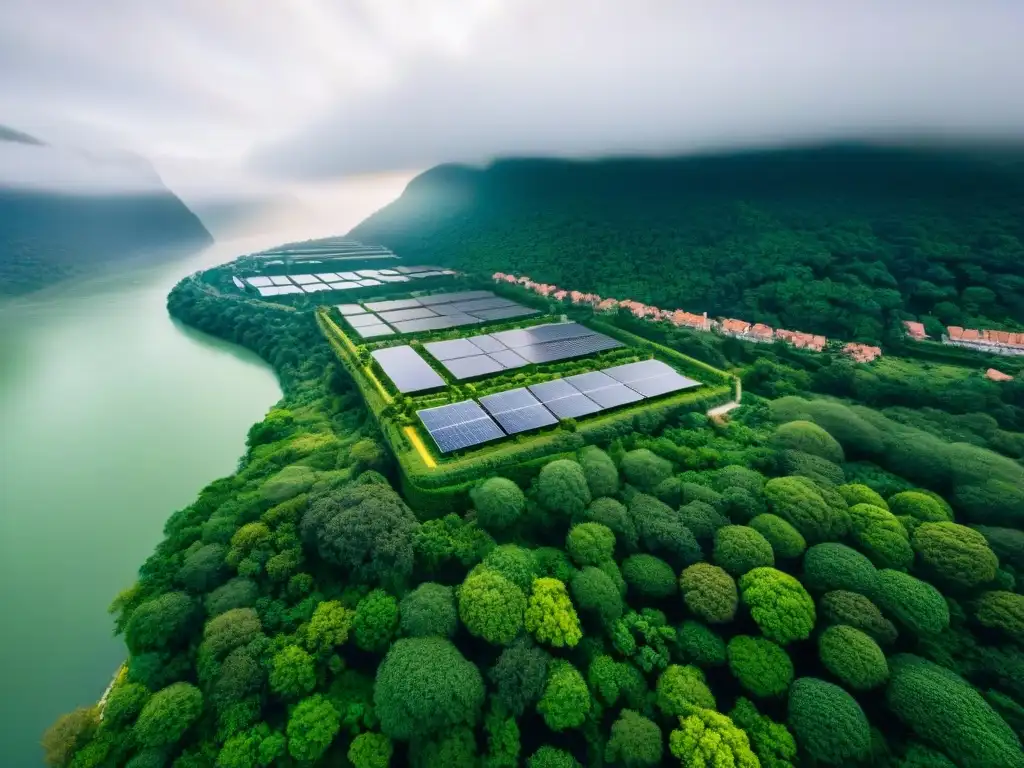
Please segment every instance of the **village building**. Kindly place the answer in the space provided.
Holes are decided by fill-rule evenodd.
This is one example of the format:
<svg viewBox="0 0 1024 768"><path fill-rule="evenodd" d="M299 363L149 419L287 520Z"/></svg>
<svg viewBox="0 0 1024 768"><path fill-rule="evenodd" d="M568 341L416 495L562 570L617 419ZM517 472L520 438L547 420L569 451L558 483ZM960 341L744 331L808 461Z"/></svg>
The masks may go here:
<svg viewBox="0 0 1024 768"><path fill-rule="evenodd" d="M993 368L989 368L986 372L985 377L993 381L1002 382L1014 380L1012 376Z"/></svg>
<svg viewBox="0 0 1024 768"><path fill-rule="evenodd" d="M1010 356L1024 355L1024 333L995 330L987 330L967 329L957 326L949 326L941 339L944 344L974 349L989 353Z"/></svg>
<svg viewBox="0 0 1024 768"><path fill-rule="evenodd" d="M913 340L924 340L928 338L927 334L922 323L914 321L904 321L903 323L907 337L908 336Z"/></svg>
<svg viewBox="0 0 1024 768"><path fill-rule="evenodd" d="M851 342L844 345L842 349L843 353L847 355L856 362L861 363L869 363L876 359L882 355L882 351L880 347Z"/></svg>

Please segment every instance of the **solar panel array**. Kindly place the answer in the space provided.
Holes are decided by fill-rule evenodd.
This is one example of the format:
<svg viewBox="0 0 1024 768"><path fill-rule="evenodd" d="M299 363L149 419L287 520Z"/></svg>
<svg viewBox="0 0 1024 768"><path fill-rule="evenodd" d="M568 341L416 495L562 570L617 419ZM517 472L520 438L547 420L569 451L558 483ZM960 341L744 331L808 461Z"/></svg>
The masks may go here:
<svg viewBox="0 0 1024 768"><path fill-rule="evenodd" d="M486 313L500 310L514 312L516 316L538 314L537 310L528 308L484 290L475 290L437 294L413 298L366 302L361 308L369 319L361 326L350 321L350 316L357 316L353 310L342 311L343 316L354 327L362 327L370 323L387 324L394 332L409 334L477 324L487 321ZM477 306L485 306L486 309L473 310ZM351 307L354 305L340 305L344 307ZM357 275L366 271L362 269Z"/></svg>
<svg viewBox="0 0 1024 768"><path fill-rule="evenodd" d="M456 275L456 271L428 266L414 266L373 269L362 269L350 272L327 272L291 275L257 276L235 279L237 285L242 289L246 283L253 288L262 296L347 290L382 285L388 283L404 283L423 278L447 275ZM333 250L328 252L314 251L326 258L340 258ZM299 251L282 251L288 255L298 255ZM290 288L284 291L274 288ZM417 302L409 306L421 306Z"/></svg>
<svg viewBox="0 0 1024 768"><path fill-rule="evenodd" d="M442 453L447 453L502 437L556 424L560 420L579 417L664 394L700 386L699 382L682 375L663 362L655 359L617 366L501 392L481 397L478 404L472 401L465 401L451 405L421 410L416 413ZM449 362L471 361L481 356L453 357ZM457 346L452 345L441 350L455 350Z"/></svg>
<svg viewBox="0 0 1024 768"><path fill-rule="evenodd" d="M424 344L425 349L440 362L455 378L460 380L516 368L532 363L538 364L579 357L622 346L617 340L576 323L556 323L475 336L463 339ZM474 313L479 315L491 310L484 310Z"/></svg>
<svg viewBox="0 0 1024 768"><path fill-rule="evenodd" d="M398 391L404 394L439 388L445 385L443 378L410 346L404 345L372 351L371 354L395 386Z"/></svg>

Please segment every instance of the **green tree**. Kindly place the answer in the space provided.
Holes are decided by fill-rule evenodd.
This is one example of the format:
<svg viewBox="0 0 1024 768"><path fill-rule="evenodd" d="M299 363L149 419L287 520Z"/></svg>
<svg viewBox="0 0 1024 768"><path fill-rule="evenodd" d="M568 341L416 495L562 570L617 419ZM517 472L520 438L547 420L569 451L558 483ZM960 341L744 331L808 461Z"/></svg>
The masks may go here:
<svg viewBox="0 0 1024 768"><path fill-rule="evenodd" d="M975 616L979 624L990 629L1001 630L1010 638L1024 645L1024 595L1014 593L1006 591L990 591L982 594L975 603Z"/></svg>
<svg viewBox="0 0 1024 768"><path fill-rule="evenodd" d="M997 558L982 534L967 527L950 522L930 522L919 525L914 531L912 545L927 573L933 576L937 582L968 589L990 582L995 578L999 563Z"/></svg>
<svg viewBox="0 0 1024 768"><path fill-rule="evenodd" d="M498 700L505 710L517 717L529 706L536 702L542 694L548 675L548 668L551 658L547 652L526 642L518 641L502 651L489 676L495 687Z"/></svg>
<svg viewBox="0 0 1024 768"><path fill-rule="evenodd" d="M804 537L790 524L776 515L768 513L763 513L752 518L748 523L749 527L761 534L770 544L775 557L782 559L794 559L803 554L807 546Z"/></svg>
<svg viewBox="0 0 1024 768"><path fill-rule="evenodd" d="M200 547L186 556L177 575L178 581L187 589L195 593L204 594L209 592L224 582L231 573L225 561L227 548L219 544L208 544Z"/></svg>
<svg viewBox="0 0 1024 768"><path fill-rule="evenodd" d="M492 643L506 645L516 637L523 626L523 618L528 603L521 589L501 575L484 567L475 568L458 589L459 616L471 634Z"/></svg>
<svg viewBox="0 0 1024 768"><path fill-rule="evenodd" d="M168 592L140 604L132 613L125 630L125 641L131 654L137 654L149 650L158 650L178 646L196 627L198 613L196 604L185 592Z"/></svg>
<svg viewBox="0 0 1024 768"><path fill-rule="evenodd" d="M606 526L599 523L589 522L575 525L570 530L566 539L566 550L578 567L598 565L613 558L616 543L614 533Z"/></svg>
<svg viewBox="0 0 1024 768"><path fill-rule="evenodd" d="M868 504L889 511L889 507L882 496L868 486L863 484L854 483L852 484L845 484L838 487L837 491L842 495L848 506L853 506L859 504Z"/></svg>
<svg viewBox="0 0 1024 768"><path fill-rule="evenodd" d="M107 698L103 711L103 717L104 727L119 730L129 727L136 719L150 696L150 692L142 684L126 682L115 685Z"/></svg>
<svg viewBox="0 0 1024 768"><path fill-rule="evenodd" d="M352 624L352 630L358 647L368 652L382 652L386 650L398 627L399 619L398 601L382 589L377 589L370 592L358 602Z"/></svg>
<svg viewBox="0 0 1024 768"><path fill-rule="evenodd" d="M135 740L144 748L158 748L172 746L181 740L188 728L199 719L203 708L203 698L199 689L187 683L175 683L154 694L144 706L132 731Z"/></svg>
<svg viewBox="0 0 1024 768"><path fill-rule="evenodd" d="M580 763L567 751L548 745L544 745L539 748L527 761L528 768L581 768Z"/></svg>
<svg viewBox="0 0 1024 768"><path fill-rule="evenodd" d="M635 523L625 506L615 499L603 497L594 499L587 509L574 518L574 522L588 522L599 523L609 528L615 536L617 542L627 551L635 551L638 541L638 534Z"/></svg>
<svg viewBox="0 0 1024 768"><path fill-rule="evenodd" d="M843 450L839 442L817 424L809 421L798 420L783 424L777 429L771 440L771 445L778 450L792 450L817 456L835 464L841 464L845 459Z"/></svg>
<svg viewBox="0 0 1024 768"><path fill-rule="evenodd" d="M655 600L669 597L677 591L677 583L675 573L669 564L653 555L645 554L638 554L626 558L622 564L622 574L631 592L643 599L650 599Z"/></svg>
<svg viewBox="0 0 1024 768"><path fill-rule="evenodd" d="M525 627L538 641L556 647L575 647L582 637L582 633L577 615L563 582L549 578L540 578L534 581L525 613Z"/></svg>
<svg viewBox="0 0 1024 768"><path fill-rule="evenodd" d="M348 638L354 616L354 612L347 609L338 601L326 601L318 604L313 613L308 625L306 635L306 647L309 652L317 656L328 656L339 646L343 645Z"/></svg>
<svg viewBox="0 0 1024 768"><path fill-rule="evenodd" d="M226 740L217 757L217 768L263 768L276 764L286 751L286 739L279 731L272 731L266 723L261 723L254 727L237 733Z"/></svg>
<svg viewBox="0 0 1024 768"><path fill-rule="evenodd" d="M860 548L877 567L886 567L902 570L908 569L913 563L914 554L910 545L908 533L901 522L887 510L867 504L857 504L849 509L853 536Z"/></svg>
<svg viewBox="0 0 1024 768"><path fill-rule="evenodd" d="M795 681L790 688L788 707L788 721L800 746L814 759L828 765L845 765L852 761L864 760L869 754L871 747L871 738L868 720L857 701L839 686L812 677L804 677Z"/></svg>
<svg viewBox="0 0 1024 768"><path fill-rule="evenodd" d="M746 526L728 525L719 529L715 535L713 557L715 563L734 576L739 576L755 568L774 566L774 556L772 548L768 540L753 528Z"/></svg>
<svg viewBox="0 0 1024 768"><path fill-rule="evenodd" d="M729 622L734 618L739 599L736 584L732 577L722 568L705 563L699 563L686 568L679 577L679 584L687 608L699 617L712 624Z"/></svg>
<svg viewBox="0 0 1024 768"><path fill-rule="evenodd" d="M637 526L641 541L645 550L660 555L677 567L682 567L702 560L703 554L693 534L685 525L681 514L653 497L643 494L637 494L629 501L629 510Z"/></svg>
<svg viewBox="0 0 1024 768"><path fill-rule="evenodd" d="M669 751L688 768L701 768L705 766L734 766L738 768L759 768L759 761L752 751L747 735L735 725L729 717L713 710L690 706L685 716L679 717L679 728L671 732L669 738Z"/></svg>
<svg viewBox="0 0 1024 768"><path fill-rule="evenodd" d="M532 551L523 547L512 544L505 544L492 549L483 559L483 566L503 576L521 589L524 593L528 592L533 581L539 574L536 557Z"/></svg>
<svg viewBox="0 0 1024 768"><path fill-rule="evenodd" d="M792 734L784 725L775 722L760 713L752 702L748 699L740 697L729 715L736 725L748 734L752 747L763 768L795 768L797 757L797 746Z"/></svg>
<svg viewBox="0 0 1024 768"><path fill-rule="evenodd" d="M728 518L708 503L700 501L692 501L679 508L680 520L693 534L696 539L703 544L713 540L717 531L729 524Z"/></svg>
<svg viewBox="0 0 1024 768"><path fill-rule="evenodd" d="M385 735L372 732L366 732L358 735L354 738L348 750L347 756L354 768L388 768L393 752L393 745L390 739Z"/></svg>
<svg viewBox="0 0 1024 768"><path fill-rule="evenodd" d="M624 454L620 464L620 469L627 482L645 492L650 492L660 483L669 477L672 471L672 463L646 449L637 449Z"/></svg>
<svg viewBox="0 0 1024 768"><path fill-rule="evenodd" d="M730 639L727 648L729 668L742 686L756 696L761 697L781 696L787 691L794 678L794 669L791 659L784 649L772 642L763 638L740 635Z"/></svg>
<svg viewBox="0 0 1024 768"><path fill-rule="evenodd" d="M809 547L804 558L804 569L802 581L808 589L816 593L837 590L851 591L871 598L877 593L879 586L878 572L873 563L863 554L845 545L836 543L824 543Z"/></svg>
<svg viewBox="0 0 1024 768"><path fill-rule="evenodd" d="M613 723L605 753L605 761L622 765L628 768L656 765L660 763L663 751L662 733L654 722L634 711L627 709L621 712L618 719Z"/></svg>
<svg viewBox="0 0 1024 768"><path fill-rule="evenodd" d="M937 634L949 626L950 615L948 605L940 592L931 585L902 572L885 569L878 572L879 586L874 599L883 612L916 634L923 635Z"/></svg>
<svg viewBox="0 0 1024 768"><path fill-rule="evenodd" d="M910 516L922 522L947 522L952 521L952 514L934 498L922 492L914 491L905 491L896 494L889 499L889 508L895 515Z"/></svg>
<svg viewBox="0 0 1024 768"><path fill-rule="evenodd" d="M800 532L808 543L813 544L841 539L846 533L849 526L848 513L844 510L836 509L825 502L820 490L796 477L782 477L769 480L765 487L765 496L771 511L789 523Z"/></svg>
<svg viewBox="0 0 1024 768"><path fill-rule="evenodd" d="M618 471L613 461L606 453L596 446L588 446L580 450L579 457L579 462L584 474L587 485L591 495L595 499L614 496L619 491L619 478Z"/></svg>
<svg viewBox="0 0 1024 768"><path fill-rule="evenodd" d="M867 634L880 644L891 645L897 640L898 632L893 623L884 617L879 609L869 598L853 592L837 590L824 594L819 601L820 615L824 622L830 625L848 625L860 630Z"/></svg>
<svg viewBox="0 0 1024 768"><path fill-rule="evenodd" d="M444 637L452 637L457 629L458 619L456 609L453 588L431 582L425 582L402 598L399 611L401 632L406 636L417 637L437 636Z"/></svg>
<svg viewBox="0 0 1024 768"><path fill-rule="evenodd" d="M340 715L327 697L320 694L316 694L300 701L291 711L286 728L288 750L291 756L299 761L312 762L317 760L324 754L335 738L340 728Z"/></svg>
<svg viewBox="0 0 1024 768"><path fill-rule="evenodd" d="M99 724L98 713L95 707L81 707L60 717L43 733L42 742L45 763L52 768L64 768L70 764L75 755L94 735Z"/></svg>
<svg viewBox="0 0 1024 768"><path fill-rule="evenodd" d="M581 611L597 617L605 627L622 616L624 608L622 597L616 585L604 571L594 567L588 566L575 574L570 582L570 586L573 599Z"/></svg>
<svg viewBox="0 0 1024 768"><path fill-rule="evenodd" d="M547 464L542 468L537 480L537 498L542 507L551 513L568 518L582 512L591 501L591 495L583 469L577 462L567 459L558 459Z"/></svg>
<svg viewBox="0 0 1024 768"><path fill-rule="evenodd" d="M542 716L546 725L552 730L557 731L580 727L584 722L591 706L590 694L584 679L578 670L568 662L563 660L556 660L550 666L549 675L541 698L537 706L538 711Z"/></svg>
<svg viewBox="0 0 1024 768"><path fill-rule="evenodd" d="M515 768L520 764L519 757L521 747L519 727L514 717L507 717L502 713L493 710L485 718L485 730L487 735L488 751L483 761L484 768Z"/></svg>
<svg viewBox="0 0 1024 768"><path fill-rule="evenodd" d="M822 662L827 669L849 687L857 691L873 689L885 683L889 675L888 665L884 654L875 641L867 634L853 627L844 625L835 625L827 628L819 637L819 652Z"/></svg>
<svg viewBox="0 0 1024 768"><path fill-rule="evenodd" d="M658 707L666 716L677 717L685 714L690 706L714 709L716 705L715 698L708 686L704 674L698 667L692 666L669 665L658 678L656 689L656 702Z"/></svg>
<svg viewBox="0 0 1024 768"><path fill-rule="evenodd" d="M254 606L259 596L259 589L256 583L249 578L237 577L215 589L207 595L204 602L207 614L211 618L232 609L250 607Z"/></svg>
<svg viewBox="0 0 1024 768"><path fill-rule="evenodd" d="M765 636L783 645L808 638L817 618L814 603L799 581L790 575L772 568L755 568L744 575L739 582L741 598Z"/></svg>
<svg viewBox="0 0 1024 768"><path fill-rule="evenodd" d="M394 739L407 740L416 737L423 737L465 724L471 726L478 721L484 698L484 685L477 666L466 660L450 641L432 637L400 639L394 643L377 671L374 700L382 732Z"/></svg>
<svg viewBox="0 0 1024 768"><path fill-rule="evenodd" d="M726 662L726 645L722 638L707 626L695 621L687 620L677 629L676 642L679 653L683 660L702 667L721 666Z"/></svg>
<svg viewBox="0 0 1024 768"><path fill-rule="evenodd" d="M231 609L209 620L203 630L203 638L199 653L213 659L220 659L236 648L248 644L262 634L262 624L256 611L250 608Z"/></svg>
<svg viewBox="0 0 1024 768"><path fill-rule="evenodd" d="M299 698L311 692L316 684L316 675L314 659L303 649L295 645L288 645L274 655L270 663L269 682L271 690L285 698Z"/></svg>
<svg viewBox="0 0 1024 768"><path fill-rule="evenodd" d="M486 480L473 491L471 495L479 522L486 529L492 531L500 531L511 527L518 521L526 506L526 498L522 491L513 481L499 477L493 477Z"/></svg>

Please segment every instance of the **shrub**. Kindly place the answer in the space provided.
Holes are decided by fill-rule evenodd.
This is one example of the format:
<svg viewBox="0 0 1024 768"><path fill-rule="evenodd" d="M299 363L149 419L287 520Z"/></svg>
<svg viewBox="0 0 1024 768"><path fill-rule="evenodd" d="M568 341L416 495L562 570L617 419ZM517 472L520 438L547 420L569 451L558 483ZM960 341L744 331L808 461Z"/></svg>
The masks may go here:
<svg viewBox="0 0 1024 768"><path fill-rule="evenodd" d="M316 673L314 659L303 649L295 645L288 645L274 655L271 659L270 665L269 682L271 690L285 698L298 698L311 692L316 684Z"/></svg>
<svg viewBox="0 0 1024 768"><path fill-rule="evenodd" d="M491 477L474 489L471 495L480 525L491 531L499 531L509 528L518 521L526 505L525 496L520 488L513 481L499 477Z"/></svg>
<svg viewBox="0 0 1024 768"><path fill-rule="evenodd" d="M641 672L629 663L616 661L610 656L601 653L593 659L588 667L587 681L596 698L609 707L615 705L620 698L624 698L629 706L644 706L647 692L646 682Z"/></svg>
<svg viewBox="0 0 1024 768"><path fill-rule="evenodd" d="M511 714L518 717L530 705L539 700L548 676L548 669L551 658L547 652L534 646L528 641L519 640L503 650L494 666L488 675L495 686L497 699L504 708Z"/></svg>
<svg viewBox="0 0 1024 768"><path fill-rule="evenodd" d="M819 638L819 655L825 667L853 690L867 690L883 684L888 678L889 671L885 655L873 639L863 632L853 627L844 625L836 625L826 629Z"/></svg>
<svg viewBox="0 0 1024 768"><path fill-rule="evenodd" d="M362 598L358 603L352 623L353 632L357 646L366 652L382 652L387 649L398 626L399 620L397 600L382 589L375 589Z"/></svg>
<svg viewBox="0 0 1024 768"><path fill-rule="evenodd" d="M721 528L716 534L713 555L714 562L734 576L739 576L757 567L774 567L774 556L772 548L767 539L754 529L746 526L729 525Z"/></svg>
<svg viewBox="0 0 1024 768"><path fill-rule="evenodd" d="M619 491L619 477L617 468L611 458L602 450L595 446L587 446L579 451L579 462L584 474L585 480L591 495L595 499L601 497L611 497Z"/></svg>
<svg viewBox="0 0 1024 768"><path fill-rule="evenodd" d="M763 498L754 496L742 488L730 488L723 492L721 510L735 523L745 523L765 511L766 507Z"/></svg>
<svg viewBox="0 0 1024 768"><path fill-rule="evenodd" d="M649 673L655 668L663 669L668 665L670 658L669 646L675 642L675 629L668 625L663 612L644 607L640 612L629 611L608 630L613 646L618 653L629 658L642 670Z"/></svg>
<svg viewBox="0 0 1024 768"><path fill-rule="evenodd" d="M75 756L75 753L88 743L95 733L98 725L98 712L96 707L80 707L62 716L43 733L41 743L44 754L44 762L53 768L62 768L70 763Z"/></svg>
<svg viewBox="0 0 1024 768"><path fill-rule="evenodd" d="M805 677L795 681L790 689L788 705L788 721L799 744L815 759L830 765L844 765L851 761L863 760L868 756L871 746L871 737L868 721L861 707L851 695L838 686L815 678Z"/></svg>
<svg viewBox="0 0 1024 768"><path fill-rule="evenodd" d="M981 595L975 603L975 617L981 625L989 628L1003 631L1011 638L1020 643L1024 643L1024 595L1014 593L1006 591L990 591Z"/></svg>
<svg viewBox="0 0 1024 768"><path fill-rule="evenodd" d="M803 536L790 524L775 514L765 513L754 517L748 524L753 529L762 535L769 543L775 556L781 559L793 559L799 557L806 550L806 542Z"/></svg>
<svg viewBox="0 0 1024 768"><path fill-rule="evenodd" d="M854 538L868 557L878 567L886 567L901 570L908 569L913 562L914 553L910 545L908 533L904 527L894 515L884 509L866 504L858 504L849 509Z"/></svg>
<svg viewBox="0 0 1024 768"><path fill-rule="evenodd" d="M677 632L676 641L678 650L684 661L704 667L709 666L720 666L726 662L726 645L722 638L704 624L691 620L684 622Z"/></svg>
<svg viewBox="0 0 1024 768"><path fill-rule="evenodd" d="M797 746L792 734L784 725L775 722L760 713L752 702L740 696L729 716L736 724L748 734L753 749L763 768L793 768L797 759Z"/></svg>
<svg viewBox="0 0 1024 768"><path fill-rule="evenodd" d="M957 485L954 497L955 506L969 521L981 524L1019 528L1024 528L1024 488L1021 484L996 478L984 480L979 480Z"/></svg>
<svg viewBox="0 0 1024 768"><path fill-rule="evenodd" d="M207 593L223 583L232 571L224 560L227 553L227 547L220 544L206 544L186 556L177 575L177 580L188 589L193 592L201 594ZM260 526L266 528L259 523L255 523Z"/></svg>
<svg viewBox="0 0 1024 768"><path fill-rule="evenodd" d="M534 579L539 575L537 562L534 553L528 549L514 544L507 544L493 548L483 559L482 564L484 568L496 572L510 581L526 593L529 589Z"/></svg>
<svg viewBox="0 0 1024 768"><path fill-rule="evenodd" d="M589 565L593 566L605 561L613 559L615 547L615 537L613 532L606 526L599 523L590 522L576 525L571 528L566 538L566 549L573 560L580 567Z"/></svg>
<svg viewBox="0 0 1024 768"><path fill-rule="evenodd" d="M638 494L630 501L629 508L636 524L643 545L646 550L663 556L679 568L701 560L704 554L692 533L683 523L681 514L651 496Z"/></svg>
<svg viewBox="0 0 1024 768"><path fill-rule="evenodd" d="M848 530L848 516L828 505L819 490L795 477L783 477L770 480L765 487L765 495L772 512L787 521L801 533L810 544L842 538Z"/></svg>
<svg viewBox="0 0 1024 768"><path fill-rule="evenodd" d="M724 503L724 499L723 495L714 489L699 483L684 481L680 487L683 505L698 501L709 504L717 509Z"/></svg>
<svg viewBox="0 0 1024 768"><path fill-rule="evenodd" d="M544 745L539 748L527 761L528 768L581 768L580 763L567 751L553 747L549 745Z"/></svg>
<svg viewBox="0 0 1024 768"><path fill-rule="evenodd" d="M288 750L291 756L299 761L312 762L319 759L326 751L339 731L340 725L340 716L333 704L323 695L317 694L300 701L291 712L286 729L288 740Z"/></svg>
<svg viewBox="0 0 1024 768"><path fill-rule="evenodd" d="M574 519L574 523L589 522L597 523L607 526L614 534L617 542L628 551L632 551L636 549L638 541L638 534L636 526L630 514L623 504L613 498L595 498L588 508Z"/></svg>
<svg viewBox="0 0 1024 768"><path fill-rule="evenodd" d="M835 464L841 464L845 459L842 447L836 439L823 429L813 422L798 420L782 424L771 438L771 445L778 450L787 450L798 451L819 457Z"/></svg>
<svg viewBox="0 0 1024 768"><path fill-rule="evenodd" d="M999 564L996 556L981 533L952 522L921 523L916 529L912 541L913 549L919 556L928 573L941 582L965 588L973 588L991 581L995 578Z"/></svg>
<svg viewBox="0 0 1024 768"><path fill-rule="evenodd" d="M699 501L693 501L679 508L679 513L681 521L693 534L696 539L701 542L710 542L714 537L716 532L724 526L728 525L729 521L726 517L709 504Z"/></svg>
<svg viewBox="0 0 1024 768"><path fill-rule="evenodd" d="M576 571L567 554L561 549L553 547L541 547L532 551L537 567L538 575L557 579L567 584Z"/></svg>
<svg viewBox="0 0 1024 768"><path fill-rule="evenodd" d="M1024 531L1015 529L984 526L974 526L974 529L983 535L991 548L1002 564L1011 566L1018 571L1024 571Z"/></svg>
<svg viewBox="0 0 1024 768"><path fill-rule="evenodd" d="M699 617L712 624L729 622L734 618L738 602L737 586L732 577L722 568L705 563L698 563L684 570L680 576L679 583L687 608Z"/></svg>
<svg viewBox="0 0 1024 768"><path fill-rule="evenodd" d="M672 463L647 449L637 449L624 454L620 464L620 468L626 481L645 492L650 492L661 482L669 477L672 471Z"/></svg>
<svg viewBox="0 0 1024 768"><path fill-rule="evenodd" d="M764 488L767 478L754 470L742 465L729 465L710 473L712 486L718 493L724 493L731 488L739 488L754 496L760 495Z"/></svg>
<svg viewBox="0 0 1024 768"><path fill-rule="evenodd" d="M826 488L832 488L844 483L846 479L843 469L838 465L818 456L804 452L788 450L779 453L779 464L786 474L800 477L812 481L815 486Z"/></svg>
<svg viewBox="0 0 1024 768"><path fill-rule="evenodd" d="M349 635L353 618L354 612L347 609L338 601L326 601L318 604L311 617L306 632L306 648L315 655L326 656L331 654L337 646L344 644Z"/></svg>
<svg viewBox="0 0 1024 768"><path fill-rule="evenodd" d="M921 739L938 747L958 765L967 768L987 768L994 766L1017 768L1024 765L1024 753L1016 736L973 686L951 671L916 656L901 654L890 660L891 678L886 694L890 709Z"/></svg>
<svg viewBox="0 0 1024 768"><path fill-rule="evenodd" d="M629 709L621 711L619 718L612 725L605 753L605 759L610 762L633 768L640 766L651 766L660 764L663 751L662 735L658 726L652 721Z"/></svg>
<svg viewBox="0 0 1024 768"><path fill-rule="evenodd" d="M842 544L834 543L824 543L809 547L804 558L803 582L811 591L820 592L842 590L854 592L871 597L877 592L879 584L877 569L866 556Z"/></svg>
<svg viewBox="0 0 1024 768"><path fill-rule="evenodd" d="M374 703L382 731L391 738L403 740L427 736L463 725L473 726L477 722L484 699L484 685L477 666L466 660L454 645L445 638L403 638L395 642L378 668L374 690ZM436 702L444 702L444 706L438 706Z"/></svg>
<svg viewBox="0 0 1024 768"><path fill-rule="evenodd" d="M658 483L651 492L656 497L664 503L672 507L677 507L683 503L683 484L681 480L678 476L671 476Z"/></svg>
<svg viewBox="0 0 1024 768"><path fill-rule="evenodd" d="M606 627L622 616L624 608L622 597L616 585L606 573L597 568L589 566L573 576L571 583L572 596L580 610L595 615Z"/></svg>
<svg viewBox="0 0 1024 768"><path fill-rule="evenodd" d="M935 499L925 493L916 491L905 491L896 494L889 499L889 509L893 514L901 516L910 516L922 522L943 522L952 520L952 515Z"/></svg>
<svg viewBox="0 0 1024 768"><path fill-rule="evenodd" d="M400 626L403 634L412 637L425 637L429 636L450 637L454 635L458 622L453 589L447 586L426 581L404 597L400 604Z"/></svg>
<svg viewBox="0 0 1024 768"><path fill-rule="evenodd" d="M701 766L734 766L738 768L759 768L758 759L751 750L748 736L732 722L729 717L713 710L691 707L685 716L679 718L680 727L670 733L669 742L670 752L686 766L697 768Z"/></svg>
<svg viewBox="0 0 1024 768"><path fill-rule="evenodd" d="M877 605L886 613L916 634L936 634L949 626L949 607L939 591L929 584L904 573L887 569L878 572L879 582L877 593L872 596Z"/></svg>
<svg viewBox="0 0 1024 768"><path fill-rule="evenodd" d="M564 583L555 579L541 578L534 581L525 614L525 627L537 640L555 647L574 647L583 636L577 615L568 594Z"/></svg>
<svg viewBox="0 0 1024 768"><path fill-rule="evenodd" d="M505 577L484 567L476 567L457 590L459 617L470 633L491 643L506 645L514 639L522 628L527 602L523 591Z"/></svg>
<svg viewBox="0 0 1024 768"><path fill-rule="evenodd" d="M884 617L876 605L868 597L849 591L837 590L824 594L819 603L820 613L825 623L847 625L861 630L883 645L890 645L896 641L898 633L895 626Z"/></svg>
<svg viewBox="0 0 1024 768"><path fill-rule="evenodd" d="M142 747L149 748L167 747L175 744L182 738L189 727L199 719L203 709L203 696L197 687L180 681L171 685L155 693L143 707L132 731L133 737Z"/></svg>
<svg viewBox="0 0 1024 768"><path fill-rule="evenodd" d="M675 573L669 564L653 555L639 554L626 558L622 564L622 575L630 590L642 598L649 599L661 599L675 594L677 586Z"/></svg>
<svg viewBox="0 0 1024 768"><path fill-rule="evenodd" d="M567 661L557 660L551 664L549 676L537 708L548 727L555 731L560 731L581 726L584 722L591 706L590 692L583 677L578 670Z"/></svg>
<svg viewBox="0 0 1024 768"><path fill-rule="evenodd" d="M836 489L850 507L859 504L867 504L884 509L888 511L889 507L883 497L866 485L853 483L841 485Z"/></svg>
<svg viewBox="0 0 1024 768"><path fill-rule="evenodd" d="M348 759L354 768L388 768L393 752L393 745L390 739L381 733L366 732L356 735L347 752Z"/></svg>
<svg viewBox="0 0 1024 768"><path fill-rule="evenodd" d="M685 714L688 707L693 706L714 709L716 705L714 696L708 687L703 673L699 668L692 666L669 665L658 678L656 689L657 705L664 714L670 717L675 717Z"/></svg>
<svg viewBox="0 0 1024 768"><path fill-rule="evenodd" d="M591 495L583 469L577 462L567 459L558 459L547 464L541 469L537 481L537 498L542 507L549 512L568 517L581 513L591 501Z"/></svg>
<svg viewBox="0 0 1024 768"><path fill-rule="evenodd" d="M764 638L739 635L730 640L727 647L728 662L730 669L742 686L756 696L761 697L780 696L786 692L793 680L794 668L791 659L783 648Z"/></svg>
<svg viewBox="0 0 1024 768"><path fill-rule="evenodd" d="M739 585L743 602L750 609L752 617L766 637L783 645L808 638L815 623L815 607L813 601L799 581L790 575L772 568L763 567L752 570L740 578Z"/></svg>

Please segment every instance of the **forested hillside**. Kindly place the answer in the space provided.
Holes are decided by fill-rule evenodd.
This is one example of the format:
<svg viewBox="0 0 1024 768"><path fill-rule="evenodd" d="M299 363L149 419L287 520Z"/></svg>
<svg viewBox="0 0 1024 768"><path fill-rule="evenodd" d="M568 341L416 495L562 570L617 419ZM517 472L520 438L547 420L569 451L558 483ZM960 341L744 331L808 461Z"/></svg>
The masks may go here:
<svg viewBox="0 0 1024 768"><path fill-rule="evenodd" d="M632 298L659 306L740 318L855 340L880 342L904 318L921 317L932 331L944 323L976 327L1024 327L1024 173L1017 164L949 153L856 147L835 147L669 160L620 160L589 162L510 159L481 170L441 165L412 181L401 198L352 230L352 237L385 244L407 258L467 268L528 274L536 280L619 298Z"/></svg>

